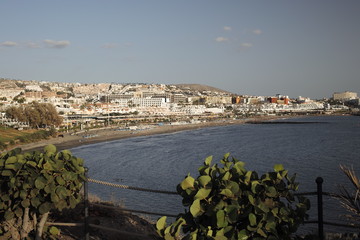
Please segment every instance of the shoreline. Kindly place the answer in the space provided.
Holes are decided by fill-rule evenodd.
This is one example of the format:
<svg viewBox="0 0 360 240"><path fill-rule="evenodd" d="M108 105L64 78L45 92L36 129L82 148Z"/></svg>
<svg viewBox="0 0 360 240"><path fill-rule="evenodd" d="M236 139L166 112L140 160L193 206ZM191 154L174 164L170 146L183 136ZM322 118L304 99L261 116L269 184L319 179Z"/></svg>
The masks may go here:
<svg viewBox="0 0 360 240"><path fill-rule="evenodd" d="M35 142L15 146L11 149L17 148L21 148L22 152L41 150L48 144L52 144L56 146L58 151L96 143L105 142L128 138L142 136L146 136L179 132L182 131L193 130L211 127L246 124L248 122L257 122L281 119L300 118L304 116L261 116L257 117L254 117L242 119L237 119L207 122L183 124L179 125L155 125L151 128L140 130L120 130L116 126L107 128L97 129L93 129L72 135L66 132L62 137L56 137ZM6 151L12 150L10 149Z"/></svg>
<svg viewBox="0 0 360 240"><path fill-rule="evenodd" d="M140 130L124 130L118 131L116 127L104 129L93 129L93 130L74 135L64 134L64 137L57 137L39 141L40 142L29 143L17 146L14 148L21 148L22 152L26 152L38 150L42 150L46 145L51 144L55 145L58 151L86 145L123 139L142 136L148 136L162 134L172 133L189 130L194 130L202 128L221 126L233 125L238 124L243 124L247 121L243 120L231 120L233 121L215 122L209 122L192 124L174 125L170 125L156 126L152 128L148 129ZM86 138L87 135L93 136Z"/></svg>
<svg viewBox="0 0 360 240"><path fill-rule="evenodd" d="M46 145L51 144L55 145L58 151L86 145L122 139L141 136L146 136L179 132L189 130L194 130L204 128L222 126L235 125L244 124L249 121L264 121L284 118L285 117L274 116L269 117L255 117L244 119L228 120L209 122L196 123L192 124L171 125L153 126L153 128L138 130L118 130L118 127L112 127L104 129L92 129L75 135L71 135L67 133L62 137L57 137L43 140L36 142L19 145L12 148L21 148L22 152L26 152L38 150L42 150Z"/></svg>

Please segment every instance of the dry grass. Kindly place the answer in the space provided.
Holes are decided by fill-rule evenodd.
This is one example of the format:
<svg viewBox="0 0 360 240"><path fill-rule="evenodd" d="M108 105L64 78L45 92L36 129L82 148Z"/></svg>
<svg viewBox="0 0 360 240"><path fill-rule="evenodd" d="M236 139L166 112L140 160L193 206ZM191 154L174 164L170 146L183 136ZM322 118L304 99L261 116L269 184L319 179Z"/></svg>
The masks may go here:
<svg viewBox="0 0 360 240"><path fill-rule="evenodd" d="M14 140L18 137L25 136L32 133L37 130L25 130L21 131L11 128L6 128L1 126L0 129L0 141L5 142L10 142L8 141Z"/></svg>

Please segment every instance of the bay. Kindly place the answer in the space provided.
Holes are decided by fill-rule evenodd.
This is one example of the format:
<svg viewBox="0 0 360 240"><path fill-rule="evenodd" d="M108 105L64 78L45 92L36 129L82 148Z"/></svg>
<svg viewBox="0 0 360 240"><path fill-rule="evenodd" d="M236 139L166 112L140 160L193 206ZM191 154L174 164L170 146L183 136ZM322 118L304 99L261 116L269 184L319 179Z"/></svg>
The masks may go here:
<svg viewBox="0 0 360 240"><path fill-rule="evenodd" d="M77 156L85 159L85 164L89 169L89 177L95 179L114 183L146 188L172 191L176 191L177 184L181 182L188 173L194 177L198 176L197 171L207 156L213 156L215 163L219 161L225 153L230 153L234 157L246 163L246 168L257 172L261 174L272 170L274 165L281 163L292 174L297 173L297 180L300 184L299 192L316 191L315 179L320 176L324 179L323 190L329 192L339 192L339 186L343 185L351 189L349 182L339 168L340 164L353 167L356 171L360 169L360 118L352 116L320 116L316 117L297 118L282 120L288 122L308 122L308 124L248 124L213 127L174 133L130 138L77 147L70 150ZM149 193L108 187L96 184L89 184L90 192L98 196L102 199L122 202L127 208L148 211L162 212L172 214L177 214L184 211L180 196ZM341 215L345 213L341 208L338 201L331 199L325 199L325 208L324 212L326 221L345 222ZM309 197L312 202L311 219L316 219L316 198Z"/></svg>

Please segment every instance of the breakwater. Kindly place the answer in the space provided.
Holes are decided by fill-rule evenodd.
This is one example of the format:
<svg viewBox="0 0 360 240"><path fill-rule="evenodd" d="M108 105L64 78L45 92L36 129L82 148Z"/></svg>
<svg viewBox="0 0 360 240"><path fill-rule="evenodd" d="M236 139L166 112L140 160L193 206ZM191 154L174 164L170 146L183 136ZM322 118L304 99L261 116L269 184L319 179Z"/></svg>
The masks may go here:
<svg viewBox="0 0 360 240"><path fill-rule="evenodd" d="M309 122L305 121L249 121L245 123L248 124L326 124L329 122L317 122L313 121Z"/></svg>

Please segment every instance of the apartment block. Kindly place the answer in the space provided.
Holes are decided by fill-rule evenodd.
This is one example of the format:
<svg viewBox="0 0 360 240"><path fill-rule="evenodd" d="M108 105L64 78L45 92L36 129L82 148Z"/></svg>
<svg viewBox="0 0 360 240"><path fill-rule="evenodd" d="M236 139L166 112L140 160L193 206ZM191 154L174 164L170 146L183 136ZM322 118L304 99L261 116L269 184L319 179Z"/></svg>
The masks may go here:
<svg viewBox="0 0 360 240"><path fill-rule="evenodd" d="M344 100L342 101L350 100L358 98L356 92L352 92L346 91L344 92L335 92L333 95L333 99L336 100Z"/></svg>

